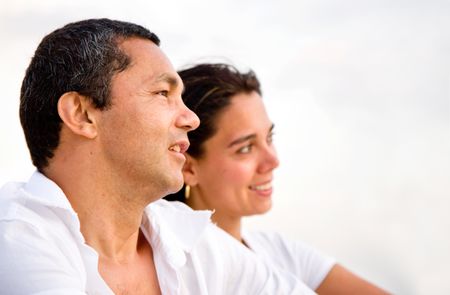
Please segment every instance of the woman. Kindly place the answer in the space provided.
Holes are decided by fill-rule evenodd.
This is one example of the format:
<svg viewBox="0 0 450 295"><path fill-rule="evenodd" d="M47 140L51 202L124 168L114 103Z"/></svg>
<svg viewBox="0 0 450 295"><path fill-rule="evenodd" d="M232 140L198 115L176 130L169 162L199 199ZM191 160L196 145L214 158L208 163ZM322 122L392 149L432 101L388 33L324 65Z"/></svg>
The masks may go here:
<svg viewBox="0 0 450 295"><path fill-rule="evenodd" d="M274 125L267 115L261 96L260 83L253 72L241 73L232 66L224 64L201 64L179 72L185 86L183 98L185 104L199 116L201 123L199 128L189 133L190 146L186 154L187 159L183 169L185 185L181 191L165 198L184 202L195 210L215 210L212 219L217 225L269 263L292 273L301 279L310 288L321 294L386 294L384 291L356 276L329 258L320 254L310 247L301 243L289 241L277 234L250 232L243 232L241 225L241 217L266 213L271 207L273 171L279 163L272 141Z"/></svg>

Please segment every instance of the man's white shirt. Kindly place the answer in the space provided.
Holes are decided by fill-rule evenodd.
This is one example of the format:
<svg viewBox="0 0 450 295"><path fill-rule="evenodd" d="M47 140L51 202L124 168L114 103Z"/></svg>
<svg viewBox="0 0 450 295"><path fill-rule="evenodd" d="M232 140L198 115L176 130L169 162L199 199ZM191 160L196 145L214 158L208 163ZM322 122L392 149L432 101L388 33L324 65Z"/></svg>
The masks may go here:
<svg viewBox="0 0 450 295"><path fill-rule="evenodd" d="M79 219L62 190L53 182L40 173L36 171L27 183L8 183L0 191L0 280L1 292L7 294L114 294L102 278L98 270L98 253L86 243L80 229ZM211 211L194 211L182 203L175 203L159 200L146 207L143 217L141 229L152 247L159 282L162 294L316 294L292 274L266 264L253 253L210 222Z"/></svg>

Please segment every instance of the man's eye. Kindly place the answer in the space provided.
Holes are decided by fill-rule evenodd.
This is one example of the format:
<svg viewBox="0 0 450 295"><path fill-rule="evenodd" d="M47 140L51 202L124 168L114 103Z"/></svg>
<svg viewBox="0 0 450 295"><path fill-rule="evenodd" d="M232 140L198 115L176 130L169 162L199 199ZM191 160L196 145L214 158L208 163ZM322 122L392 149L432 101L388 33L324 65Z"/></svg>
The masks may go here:
<svg viewBox="0 0 450 295"><path fill-rule="evenodd" d="M161 90L163 91L158 91L157 94L167 97L168 95L168 91L166 90Z"/></svg>
<svg viewBox="0 0 450 295"><path fill-rule="evenodd" d="M251 152L252 146L253 145L248 145L246 146L245 146L241 148L237 151L240 154L246 154Z"/></svg>

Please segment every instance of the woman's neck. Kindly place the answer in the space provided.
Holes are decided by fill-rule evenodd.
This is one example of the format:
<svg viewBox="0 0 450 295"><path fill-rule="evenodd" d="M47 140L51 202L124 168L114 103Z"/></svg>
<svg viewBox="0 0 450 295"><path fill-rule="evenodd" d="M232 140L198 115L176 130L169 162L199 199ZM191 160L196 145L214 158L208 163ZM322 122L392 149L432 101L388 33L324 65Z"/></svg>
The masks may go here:
<svg viewBox="0 0 450 295"><path fill-rule="evenodd" d="M191 196L190 198L186 200L186 204L195 210L213 210L214 212L211 217L212 221L219 227L225 231L240 242L243 243L243 240L241 234L241 216L232 216L228 214L224 214L221 210L214 209L209 206L204 202L203 202L201 198ZM191 195L192 193L192 187L191 189Z"/></svg>
<svg viewBox="0 0 450 295"><path fill-rule="evenodd" d="M217 226L218 226L229 234L237 240L242 243L243 242L241 232L241 217L236 217L224 216L220 214L220 213L216 211L211 217L213 222L217 224Z"/></svg>

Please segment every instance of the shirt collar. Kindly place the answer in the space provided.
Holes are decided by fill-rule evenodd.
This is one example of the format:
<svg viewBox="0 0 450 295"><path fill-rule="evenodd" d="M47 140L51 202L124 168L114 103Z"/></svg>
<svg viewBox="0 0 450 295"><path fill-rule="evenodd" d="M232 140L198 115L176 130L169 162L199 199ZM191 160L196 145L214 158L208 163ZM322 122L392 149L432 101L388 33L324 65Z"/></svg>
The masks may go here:
<svg viewBox="0 0 450 295"><path fill-rule="evenodd" d="M144 217L144 227L145 225L145 218L150 221L151 226L154 231L158 232L161 237L162 242L167 242L162 239L165 238L174 242L186 252L190 252L202 235L207 226L211 223L211 216L212 212L208 210L201 210L195 211L186 205L180 202L169 202L162 199L152 203L146 207Z"/></svg>
<svg viewBox="0 0 450 295"><path fill-rule="evenodd" d="M203 210L195 211L186 205L180 202L169 202L165 200L158 200L148 205L145 209L143 219L142 227L148 231L154 243L161 246L169 255L169 251L174 257L176 266L184 264L184 256L179 251L190 252L202 235L207 226L211 223L211 216L212 212L208 210ZM47 206L61 208L69 211L76 215L69 201L59 186L40 172L35 171L23 189L29 197Z"/></svg>
<svg viewBox="0 0 450 295"><path fill-rule="evenodd" d="M29 180L25 185L24 190L28 195L32 199L38 199L39 202L47 206L61 208L75 213L69 201L59 186L51 180L44 175L38 171L35 171Z"/></svg>
<svg viewBox="0 0 450 295"><path fill-rule="evenodd" d="M188 252L192 249L206 227L210 223L210 219L212 212L208 210L201 210L195 211L186 205L180 202L169 202L165 200L158 200L148 205L145 209L145 213L146 217L143 221L150 219L151 227L158 227L165 230L163 232L171 232L181 247ZM38 171L35 171L26 184L24 189L28 194L30 198L37 198L40 202L52 207L57 207L74 212L72 206L62 190L57 184Z"/></svg>

